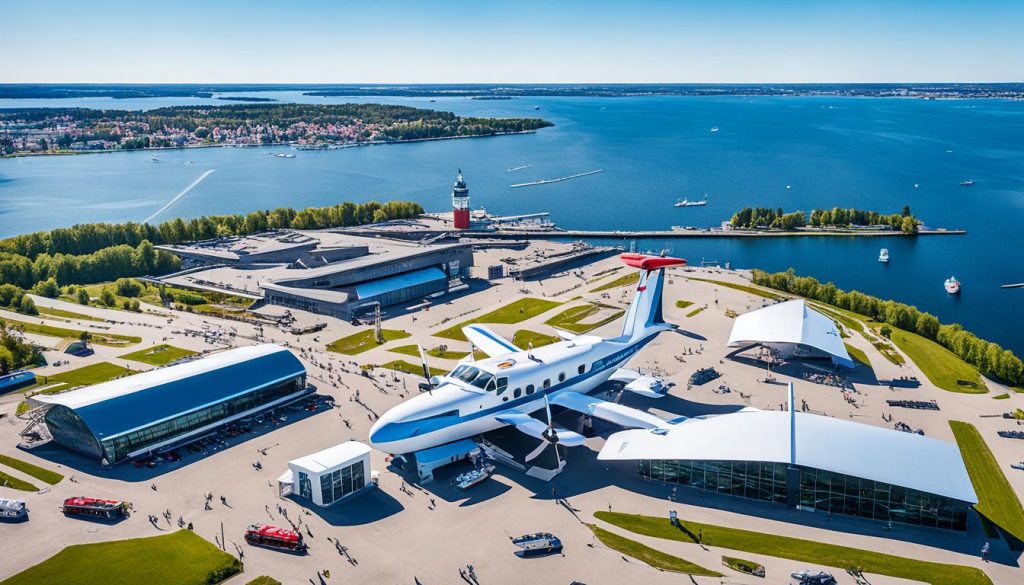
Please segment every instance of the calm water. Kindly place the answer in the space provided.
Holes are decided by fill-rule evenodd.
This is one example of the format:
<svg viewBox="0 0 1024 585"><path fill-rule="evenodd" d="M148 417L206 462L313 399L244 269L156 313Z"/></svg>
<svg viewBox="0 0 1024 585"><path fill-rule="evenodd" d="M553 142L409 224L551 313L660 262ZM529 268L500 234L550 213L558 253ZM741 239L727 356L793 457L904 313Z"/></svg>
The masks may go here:
<svg viewBox="0 0 1024 585"><path fill-rule="evenodd" d="M281 100L323 103L362 101L409 104L483 116L544 116L557 124L534 135L355 148L324 152L298 152L296 159L279 159L267 154L284 150L219 148L161 152L155 164L147 152L0 160L0 236L90 221L144 220L166 204L206 171L215 170L156 220L284 206L329 205L345 200L412 199L430 210L447 209L454 172L461 166L470 185L473 205L502 215L547 210L561 226L600 229L666 229L672 225L716 225L742 206L755 205L800 209L838 205L897 212L905 203L931 226L967 228L968 236L872 239L795 238L791 239L641 242L640 248L666 248L695 262L703 258L732 261L734 266L781 270L789 267L838 285L912 303L1024 354L1022 291L999 289L1000 284L1024 281L1022 221L1024 217L1024 103L999 101L938 101L848 98L529 98L506 101L398 98L315 98L292 92L274 92ZM142 108L189 103L229 103L215 100L170 98L127 100L0 100L0 107L37 105ZM511 190L510 184L595 170L605 173L551 185ZM671 205L678 197L700 197L707 192L711 204L703 208L676 209ZM961 298L947 297L941 282L952 274L965 283ZM878 249L890 248L890 265L877 263ZM968 189L957 184L968 176L977 182Z"/></svg>

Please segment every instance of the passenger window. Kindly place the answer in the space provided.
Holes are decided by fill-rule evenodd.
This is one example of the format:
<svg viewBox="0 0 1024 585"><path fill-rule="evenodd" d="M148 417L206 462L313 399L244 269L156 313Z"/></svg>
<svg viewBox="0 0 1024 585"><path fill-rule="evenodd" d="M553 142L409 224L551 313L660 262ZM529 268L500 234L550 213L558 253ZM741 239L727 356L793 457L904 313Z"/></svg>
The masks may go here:
<svg viewBox="0 0 1024 585"><path fill-rule="evenodd" d="M515 398L519 398L521 395L521 390L520 388L516 388L514 391L513 397Z"/></svg>
<svg viewBox="0 0 1024 585"><path fill-rule="evenodd" d="M543 388L546 389L550 388L550 381L549 379L545 379L543 383Z"/></svg>
<svg viewBox="0 0 1024 585"><path fill-rule="evenodd" d="M583 374L585 371L585 365L582 365L578 366L578 374Z"/></svg>
<svg viewBox="0 0 1024 585"><path fill-rule="evenodd" d="M497 379L497 385L499 389L499 393L505 390L508 384L508 378L506 377L502 377Z"/></svg>
<svg viewBox="0 0 1024 585"><path fill-rule="evenodd" d="M531 395L534 393L535 389L534 385L531 384L526 386L526 395Z"/></svg>
<svg viewBox="0 0 1024 585"><path fill-rule="evenodd" d="M566 376L567 375L563 372L561 372L558 377L558 381L561 382L562 382L565 380Z"/></svg>

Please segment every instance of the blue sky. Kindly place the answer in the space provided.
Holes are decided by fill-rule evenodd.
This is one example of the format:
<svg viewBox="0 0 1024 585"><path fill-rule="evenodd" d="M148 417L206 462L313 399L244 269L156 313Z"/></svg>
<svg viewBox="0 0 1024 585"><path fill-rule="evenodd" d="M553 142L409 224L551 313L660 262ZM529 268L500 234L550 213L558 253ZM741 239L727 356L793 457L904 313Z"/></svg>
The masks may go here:
<svg viewBox="0 0 1024 585"><path fill-rule="evenodd" d="M743 1L609 2L598 0L434 1L208 0L176 0L161 2L6 0L0 4L4 54L0 64L0 82L74 82L455 83L478 82L827 82L1024 81L1024 1L870 0L848 1Z"/></svg>

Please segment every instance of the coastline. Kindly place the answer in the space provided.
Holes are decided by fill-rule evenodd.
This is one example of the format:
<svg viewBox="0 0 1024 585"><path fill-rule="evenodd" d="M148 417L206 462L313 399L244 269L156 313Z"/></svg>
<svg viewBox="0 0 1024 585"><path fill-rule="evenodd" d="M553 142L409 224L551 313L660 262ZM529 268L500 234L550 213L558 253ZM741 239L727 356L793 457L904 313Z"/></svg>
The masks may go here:
<svg viewBox="0 0 1024 585"><path fill-rule="evenodd" d="M251 148L307 146L297 142L277 142L260 144L240 143L201 144L177 146L147 147L132 149L114 149L48 152L25 152L6 155L0 155L0 159L19 158L68 156L98 154L106 154L147 151L173 151L193 149L222 148ZM538 130L524 130L520 131L497 132L488 134L479 134L455 136L371 141L342 143L327 143L327 147L321 149L315 148L309 150L337 150L347 148L396 144L464 139L486 138L500 136L535 134Z"/></svg>
<svg viewBox="0 0 1024 585"><path fill-rule="evenodd" d="M469 230L460 232L459 236L474 238L519 238L536 239L559 238L624 238L647 239L676 238L776 238L799 237L903 237L949 235L966 235L967 231L962 229L943 229L923 230L913 234L908 234L898 231L821 230L809 231L775 231L771 232L744 230L621 230L610 231L589 230L533 230L475 231Z"/></svg>

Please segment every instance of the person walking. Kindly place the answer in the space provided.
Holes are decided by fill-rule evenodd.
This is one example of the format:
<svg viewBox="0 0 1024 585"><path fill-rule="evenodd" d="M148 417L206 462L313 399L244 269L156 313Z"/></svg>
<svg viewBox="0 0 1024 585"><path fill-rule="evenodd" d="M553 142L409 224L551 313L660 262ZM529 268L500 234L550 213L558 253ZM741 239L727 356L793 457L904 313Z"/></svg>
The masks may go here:
<svg viewBox="0 0 1024 585"><path fill-rule="evenodd" d="M990 543L986 541L981 550L981 557L984 562L989 562Z"/></svg>

